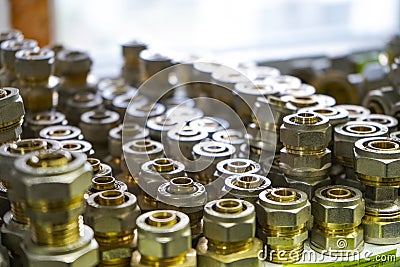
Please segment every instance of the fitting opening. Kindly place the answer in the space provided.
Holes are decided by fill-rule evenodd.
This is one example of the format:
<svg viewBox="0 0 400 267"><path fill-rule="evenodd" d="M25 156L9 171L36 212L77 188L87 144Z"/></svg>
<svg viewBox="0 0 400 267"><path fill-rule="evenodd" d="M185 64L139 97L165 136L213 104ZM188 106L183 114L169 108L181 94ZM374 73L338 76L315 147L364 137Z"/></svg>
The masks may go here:
<svg viewBox="0 0 400 267"><path fill-rule="evenodd" d="M115 189L115 184L116 180L114 177L110 176L99 176L92 179L92 185L95 190L102 191Z"/></svg>
<svg viewBox="0 0 400 267"><path fill-rule="evenodd" d="M241 212L244 210L244 207L241 201L233 199L222 199L224 200L217 201L213 208L215 211L226 214L240 213Z"/></svg>
<svg viewBox="0 0 400 267"><path fill-rule="evenodd" d="M191 193L193 192L194 184L193 180L191 178L187 177L179 177L171 179L170 183L169 190L171 193Z"/></svg>
<svg viewBox="0 0 400 267"><path fill-rule="evenodd" d="M22 141L15 142L10 144L9 148L9 152L16 154L22 155L36 151L47 149L49 148L48 146L49 144L44 140L20 140Z"/></svg>
<svg viewBox="0 0 400 267"><path fill-rule="evenodd" d="M150 216L146 219L146 223L151 226L158 227L171 227L175 225L179 222L179 220L175 213L174 213L167 211L158 211L148 215Z"/></svg>
<svg viewBox="0 0 400 267"><path fill-rule="evenodd" d="M250 176L241 176L236 178L233 183L236 186L246 189L253 189L258 187L262 185L263 183L263 182L259 177L255 176Z"/></svg>
<svg viewBox="0 0 400 267"><path fill-rule="evenodd" d="M160 172L170 172L174 170L175 169L175 165L173 161L171 159L165 158L160 158L162 159L157 159L152 162L152 167L155 171Z"/></svg>
<svg viewBox="0 0 400 267"><path fill-rule="evenodd" d="M276 189L271 191L271 192L267 197L271 200L275 201L276 202L293 202L299 199L300 197L300 195L296 192L293 190L292 190L285 188L279 188L281 189Z"/></svg>
<svg viewBox="0 0 400 267"><path fill-rule="evenodd" d="M116 190L107 190L109 191L104 191L99 194L98 198L98 202L100 205L109 206L117 206L123 204L125 199L125 196L123 192Z"/></svg>
<svg viewBox="0 0 400 267"><path fill-rule="evenodd" d="M349 125L344 129L348 132L358 134L367 134L374 133L378 130L374 127L369 125Z"/></svg>
<svg viewBox="0 0 400 267"><path fill-rule="evenodd" d="M320 194L330 199L338 199L336 200L345 199L349 199L355 196L355 193L351 190L344 188L330 188L325 190Z"/></svg>

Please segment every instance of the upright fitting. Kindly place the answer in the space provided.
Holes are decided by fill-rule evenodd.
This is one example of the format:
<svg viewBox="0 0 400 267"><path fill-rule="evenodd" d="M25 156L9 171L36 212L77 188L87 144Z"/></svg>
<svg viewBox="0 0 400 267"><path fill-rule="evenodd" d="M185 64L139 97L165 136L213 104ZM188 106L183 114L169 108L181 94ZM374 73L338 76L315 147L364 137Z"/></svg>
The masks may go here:
<svg viewBox="0 0 400 267"><path fill-rule="evenodd" d="M234 175L229 177L225 179L225 186L223 190L226 194L223 198L235 198L245 200L253 204L255 204L258 199L259 194L263 191L270 187L271 183L269 179L264 176L255 174L240 174Z"/></svg>
<svg viewBox="0 0 400 267"><path fill-rule="evenodd" d="M289 187L296 188L307 193L310 200L316 189L330 184L330 179L329 174L331 167L331 151L327 148L332 138L332 129L327 118L318 114L309 112L303 112L284 117L280 132L281 140L285 147L281 149L280 160L279 166L284 174Z"/></svg>
<svg viewBox="0 0 400 267"><path fill-rule="evenodd" d="M258 256L263 246L261 240L255 238L256 228L256 218L254 205L246 201L237 199L222 199L208 202L204 209L204 237L201 238L197 246L197 261L199 266L215 266L226 267L224 266L257 267L262 266Z"/></svg>
<svg viewBox="0 0 400 267"><path fill-rule="evenodd" d="M45 151L27 155L16 160L14 166L17 173L10 196L22 199L24 203L26 214L30 221L30 238L25 238L21 245L23 253L22 258L23 266L63 266L72 265L95 266L98 262L98 245L94 238L93 232L90 227L83 225L82 214L85 206L84 193L91 183L92 175L92 170L83 153L73 153L60 150L56 151Z"/></svg>
<svg viewBox="0 0 400 267"><path fill-rule="evenodd" d="M365 204L361 191L355 188L339 185L335 185L317 189L314 197L312 201L312 213L314 217L314 226L311 233L310 244L312 248L318 252L331 256L348 257L357 253L361 252L364 246L364 233L361 222L365 212Z"/></svg>
<svg viewBox="0 0 400 267"><path fill-rule="evenodd" d="M138 249L132 255L131 267L152 267L156 266L185 267L196 267L196 251L191 248L191 234L190 230L189 217L182 212L170 210L156 210L140 215L136 222L138 233Z"/></svg>
<svg viewBox="0 0 400 267"><path fill-rule="evenodd" d="M56 90L58 85L58 80L54 77L50 82L49 78L51 73L51 69L54 61L54 52L46 49L41 49L39 50L36 49L32 50L20 50L15 55L15 67L18 79L12 84L20 89L20 93L25 101L24 103L27 113L50 110L57 105L57 94Z"/></svg>
<svg viewBox="0 0 400 267"><path fill-rule="evenodd" d="M19 93L19 89L9 87L0 88L0 144L8 142L15 141L19 139L22 132L22 127L23 118L25 114L24 105L22 98Z"/></svg>
<svg viewBox="0 0 400 267"><path fill-rule="evenodd" d="M83 114L92 110L99 109L103 101L100 95L96 92L92 90L83 90L77 92L74 94L67 97L67 99L63 99L65 107L63 108L68 116L68 120L72 126L73 125L78 126L82 115Z"/></svg>
<svg viewBox="0 0 400 267"><path fill-rule="evenodd" d="M365 197L366 204L365 211L365 215L362 222L364 230L364 234L365 242L375 244L383 245L396 244L400 243L400 238L398 234L400 230L400 204L398 195L400 184L400 141L396 139L381 137L362 138L355 143L354 154L354 169L358 180L366 186Z"/></svg>
<svg viewBox="0 0 400 267"><path fill-rule="evenodd" d="M308 199L307 194L299 190L291 188L276 188L261 192L256 207L258 224L261 226L258 234L263 241L267 246L267 254L263 257L268 261L279 264L284 264L296 262L302 259L304 244L308 237L308 233L306 225L311 216L311 205Z"/></svg>
<svg viewBox="0 0 400 267"><path fill-rule="evenodd" d="M140 76L140 64L139 55L141 51L147 48L146 44L137 40L133 40L122 44L122 52L124 60L124 63L122 67L122 71L121 75L127 83L134 87L138 87L141 83Z"/></svg>
<svg viewBox="0 0 400 267"><path fill-rule="evenodd" d="M0 34L0 48L2 43L8 40L13 40L22 41L24 38L23 34L18 30L12 29L8 29L10 30L1 31ZM2 60L0 56L0 68L2 68Z"/></svg>
<svg viewBox="0 0 400 267"><path fill-rule="evenodd" d="M87 200L87 207L84 215L85 221L94 231L95 238L99 245L100 261L99 266L116 266L120 267L124 266L129 267L134 246L134 231L136 227L136 219L140 214L140 210L137 205L136 197L132 194L128 192L124 192L117 190L108 190L92 194Z"/></svg>

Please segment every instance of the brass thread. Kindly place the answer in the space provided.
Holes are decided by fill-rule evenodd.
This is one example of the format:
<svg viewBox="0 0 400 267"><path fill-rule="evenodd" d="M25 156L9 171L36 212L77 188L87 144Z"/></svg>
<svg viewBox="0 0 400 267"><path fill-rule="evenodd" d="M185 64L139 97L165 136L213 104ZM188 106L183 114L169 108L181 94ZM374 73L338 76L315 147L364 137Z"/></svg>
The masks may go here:
<svg viewBox="0 0 400 267"><path fill-rule="evenodd" d="M110 232L104 233L96 232L95 235L96 240L99 244L101 252L102 251L110 250L110 249L122 247L129 247L134 239L134 231L132 230L125 230L127 231L117 232Z"/></svg>
<svg viewBox="0 0 400 267"><path fill-rule="evenodd" d="M175 213L173 213L165 211L159 211L161 212L156 212L151 214L146 220L146 223L151 226L162 228L163 227L170 227L178 223L178 218Z"/></svg>
<svg viewBox="0 0 400 267"><path fill-rule="evenodd" d="M28 225L30 221L28 217L26 215L23 209L22 203L19 201L14 201L10 203L12 216L13 221L14 221L17 223L25 225Z"/></svg>
<svg viewBox="0 0 400 267"><path fill-rule="evenodd" d="M314 221L315 225L315 227L321 231L326 237L333 237L350 235L351 233L355 233L361 229L362 228L361 224L361 220L349 226L338 225L334 226L332 225L328 225L322 222L316 221Z"/></svg>
<svg viewBox="0 0 400 267"><path fill-rule="evenodd" d="M390 212L381 212L369 209L368 210L368 205L365 210L365 216L363 217L363 221L366 221L378 223L396 222L400 221L400 211Z"/></svg>
<svg viewBox="0 0 400 267"><path fill-rule="evenodd" d="M80 234L83 226L83 219L79 218L68 222L63 224L55 224L47 223L43 221L33 221L31 229L32 229L32 238L33 242L39 245L48 246L66 246L78 242L81 236Z"/></svg>
<svg viewBox="0 0 400 267"><path fill-rule="evenodd" d="M117 206L123 204L125 199L124 193L120 191L116 190L108 190L100 193L98 197L98 203L105 206Z"/></svg>
<svg viewBox="0 0 400 267"><path fill-rule="evenodd" d="M252 189L256 188L260 186L264 183L264 181L258 177L254 176L242 176L236 179L235 179L233 183L234 185L244 189Z"/></svg>
<svg viewBox="0 0 400 267"><path fill-rule="evenodd" d="M359 173L356 173L357 178L359 181L365 185L370 186L376 187L383 186L395 186L393 187L399 186L400 182L400 177L382 178L384 177L376 176L371 176Z"/></svg>
<svg viewBox="0 0 400 267"><path fill-rule="evenodd" d="M216 254L223 255L227 255L239 252L243 252L247 251L252 247L253 239L254 238L250 238L246 240L238 242L228 242L230 243L225 242L217 241L207 237L209 249L212 251L215 251Z"/></svg>
<svg viewBox="0 0 400 267"><path fill-rule="evenodd" d="M153 170L154 170L160 173L163 172L170 172L176 169L173 161L167 158L160 158L162 159L157 159L153 161L151 166Z"/></svg>
<svg viewBox="0 0 400 267"><path fill-rule="evenodd" d="M168 267L179 266L183 264L186 260L186 253L181 254L175 257L167 258L158 258L149 256L141 255L140 263L144 265L144 266L159 267Z"/></svg>
<svg viewBox="0 0 400 267"><path fill-rule="evenodd" d="M102 191L115 189L115 184L116 180L114 177L110 176L97 176L92 179L92 188L97 191Z"/></svg>
<svg viewBox="0 0 400 267"><path fill-rule="evenodd" d="M50 202L42 200L39 200L35 202L31 202L27 201L26 204L27 208L35 212L47 213L68 210L74 210L84 206L84 201L83 194L71 198L69 201L52 201Z"/></svg>
<svg viewBox="0 0 400 267"><path fill-rule="evenodd" d="M283 246L275 246L269 245L267 246L267 250L269 253L266 257L267 260L278 264L287 264L296 262L300 260L301 260L304 248L304 244L300 242L300 244L294 247L290 248Z"/></svg>

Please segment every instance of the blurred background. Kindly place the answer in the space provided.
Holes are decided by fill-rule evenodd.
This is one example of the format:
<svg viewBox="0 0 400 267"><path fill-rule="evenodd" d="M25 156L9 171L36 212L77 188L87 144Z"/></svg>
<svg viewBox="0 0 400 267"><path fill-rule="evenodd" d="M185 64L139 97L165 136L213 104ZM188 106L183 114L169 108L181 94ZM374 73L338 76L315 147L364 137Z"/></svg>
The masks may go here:
<svg viewBox="0 0 400 267"><path fill-rule="evenodd" d="M380 49L391 35L400 31L400 0L375 1L371 0L247 0L171 0L167 1L153 0L85 0L0 0L0 29L15 28L20 29L26 37L39 40L40 44L59 43L67 47L87 50L95 60L93 72L101 74L118 74L122 59L120 44L133 38L142 40L159 51L216 55L239 60L265 62L280 61L286 59L325 55L335 57L357 51Z"/></svg>

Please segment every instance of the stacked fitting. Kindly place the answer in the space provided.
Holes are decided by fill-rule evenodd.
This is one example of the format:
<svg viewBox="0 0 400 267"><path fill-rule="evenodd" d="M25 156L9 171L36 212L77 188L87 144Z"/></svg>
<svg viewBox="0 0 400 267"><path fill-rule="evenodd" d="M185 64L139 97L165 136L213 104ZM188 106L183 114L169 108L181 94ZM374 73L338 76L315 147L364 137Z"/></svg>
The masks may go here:
<svg viewBox="0 0 400 267"><path fill-rule="evenodd" d="M306 225L311 216L311 205L307 198L307 194L299 190L290 188L278 188L264 191L259 195L259 199L256 205L257 217L258 223L260 227L258 234L267 246L267 254L263 257L268 261L280 264L292 263L301 260L304 248L304 243L308 237L308 231Z"/></svg>
<svg viewBox="0 0 400 267"><path fill-rule="evenodd" d="M191 249L191 234L188 216L181 212L170 210L159 210L148 212L138 217L136 223L138 231L138 249L132 255L131 267L152 267L156 266L183 267L196 267L196 254L195 250Z"/></svg>
<svg viewBox="0 0 400 267"><path fill-rule="evenodd" d="M92 65L92 61L90 57L87 53L82 51L64 49L56 54L54 65L54 75L63 78L59 90L59 96L65 100L69 97L82 90L90 89L90 87L87 83L87 77L90 71Z"/></svg>
<svg viewBox="0 0 400 267"><path fill-rule="evenodd" d="M333 256L347 257L356 253L361 252L364 246L363 231L361 223L365 210L365 203L360 190L345 186L335 185L317 189L314 197L312 201L312 213L314 217L314 226L311 235L310 244L313 249L321 253Z"/></svg>
<svg viewBox="0 0 400 267"><path fill-rule="evenodd" d="M301 96L287 95L281 96L281 100L289 103L289 106L298 110L298 109L310 107L330 107L335 106L336 102L335 98L332 97L327 95L321 94L312 94L314 95L306 96Z"/></svg>
<svg viewBox="0 0 400 267"><path fill-rule="evenodd" d="M111 129L118 125L120 117L118 113L113 111L102 109L97 109L99 110L90 111L83 113L81 117L80 127L86 139L91 142L94 147L95 151L97 157L103 160L107 156L108 152L108 134Z"/></svg>
<svg viewBox="0 0 400 267"><path fill-rule="evenodd" d="M258 199L259 194L263 191L267 189L271 184L270 180L264 176L255 174L241 174L235 175L229 177L225 179L225 186L222 191L226 192L225 198L235 198L245 200L253 204L255 204Z"/></svg>
<svg viewBox="0 0 400 267"><path fill-rule="evenodd" d="M87 200L87 206L85 214L85 220L94 231L95 238L99 245L100 261L99 266L124 266L129 267L134 246L134 230L136 227L136 220L140 213L140 209L138 208L136 198L132 193L115 190L108 190L92 194Z"/></svg>
<svg viewBox="0 0 400 267"><path fill-rule="evenodd" d="M139 174L141 169L142 164L150 160L162 157L164 152L164 146L160 143L155 141L144 139L139 139L137 140L130 141L122 145L123 154L123 158L121 160L121 164L122 174L118 176L119 180L120 180L126 183L128 187L128 191L138 196L141 191L138 185Z"/></svg>
<svg viewBox="0 0 400 267"><path fill-rule="evenodd" d="M92 173L91 167L86 161L86 156L82 153L71 153L60 150L56 151L45 151L25 156L15 161L16 177L10 185L14 189L10 193L10 199L19 199L23 201L25 210L30 222L30 238L25 238L21 246L23 253L22 258L23 266L61 266L72 265L95 266L98 262L98 245L93 236L93 231L87 226L83 225L82 215L85 205L84 194L91 183Z"/></svg>
<svg viewBox="0 0 400 267"><path fill-rule="evenodd" d="M204 209L204 236L199 241L197 248L197 261L199 266L235 266L258 267L262 265L258 258L258 254L262 249L262 243L260 239L255 238L256 226L256 218L254 205L246 201L237 199L223 199L208 202Z"/></svg>
<svg viewBox="0 0 400 267"><path fill-rule="evenodd" d="M280 131L281 139L285 147L281 150L279 166L284 174L289 187L296 188L307 193L310 200L316 189L330 184L330 179L329 174L331 167L331 151L327 148L332 138L332 129L327 118L318 114L309 112L305 112L287 116L282 120L284 121Z"/></svg>
<svg viewBox="0 0 400 267"><path fill-rule="evenodd" d="M132 86L138 87L140 84L140 69L139 65L140 63L139 59L139 55L141 51L146 49L147 45L143 43L135 40L122 44L122 52L124 59L124 64L122 68L122 72L121 76L123 77L126 82Z"/></svg>
<svg viewBox="0 0 400 267"><path fill-rule="evenodd" d="M365 197L366 204L365 211L365 215L363 219L364 235L365 242L375 244L386 245L400 243L400 239L398 235L400 228L400 205L398 193L400 182L400 162L399 158L400 152L400 144L399 140L382 137L375 137L371 138L366 138L359 140L355 143L354 154L354 169L358 180L366 186Z"/></svg>
<svg viewBox="0 0 400 267"><path fill-rule="evenodd" d="M11 253L10 261L17 266L22 252L20 248L20 244L23 240L25 234L29 228L29 219L25 213L23 200L19 198L13 198L12 192L10 197L9 195L11 210L4 214L3 223L1 230L1 235L2 243ZM60 150L60 144L56 141L40 139L26 139L17 142L4 144L0 148L0 159L2 167L0 169L0 175L3 185L7 190L8 196L14 189L12 186L13 180L18 179L12 171L13 169L15 160L27 154L43 150Z"/></svg>
<svg viewBox="0 0 400 267"><path fill-rule="evenodd" d="M207 200L207 193L205 188L202 184L195 182L190 177L179 177L169 180L171 181L166 182L159 186L157 194L158 206L157 204L158 209L178 210L189 216L192 239L195 242L202 232L202 225L201 221L203 216L203 208Z"/></svg>
<svg viewBox="0 0 400 267"><path fill-rule="evenodd" d="M30 40L26 39L24 40L8 40L1 43L0 56L2 64L2 67L0 71L0 86L2 87L11 86L13 82L17 79L15 71L15 55L17 51L24 49L32 49L36 48L38 44L35 40Z"/></svg>
<svg viewBox="0 0 400 267"><path fill-rule="evenodd" d="M210 138L215 132L221 131L225 129L228 129L230 125L228 121L224 119L217 117L201 117L199 118L195 118L191 120L188 124L189 126L194 128L197 129L202 129L208 132Z"/></svg>
<svg viewBox="0 0 400 267"><path fill-rule="evenodd" d="M66 120L66 116L62 113L55 111L43 111L36 113L32 114L28 114L25 119L26 123L24 125L24 129L23 136L30 137L39 137L41 130L47 127L59 125L67 125L68 121Z"/></svg>
<svg viewBox="0 0 400 267"><path fill-rule="evenodd" d="M380 124L372 122L354 121L347 122L349 123L336 126L334 130L334 148L335 158L338 163L345 167L345 171L346 173L338 177L334 184L341 184L357 188L364 192L364 186L358 181L356 179L354 172L354 154L353 150L354 144L357 140L364 138L371 137L380 137L388 135L388 128Z"/></svg>
<svg viewBox="0 0 400 267"><path fill-rule="evenodd" d="M56 88L58 84L55 80L50 83L49 78L51 73L51 69L54 61L54 52L46 49L35 50L20 50L15 55L15 67L18 79L12 84L20 89L20 93L25 101L24 103L27 113L32 112L36 112L49 110L57 105L57 99Z"/></svg>
<svg viewBox="0 0 400 267"><path fill-rule="evenodd" d="M93 178L92 179L92 183L87 192L88 196L93 194L96 193L104 191L113 190L124 192L128 191L127 185L124 183L115 179L113 176L97 176ZM85 198L89 198L87 197L85 196Z"/></svg>
<svg viewBox="0 0 400 267"><path fill-rule="evenodd" d="M9 87L0 88L0 144L8 142L15 141L19 139L22 132L22 127L21 127L25 113L23 101L18 89Z"/></svg>
<svg viewBox="0 0 400 267"><path fill-rule="evenodd" d="M140 208L144 211L149 211L157 209L157 201L156 201L158 189L165 181L169 181L174 178L186 176L185 170L185 166L181 163L177 161L173 160L169 158L158 158L153 160L146 162L142 164L138 179L138 184L140 188L140 193L137 195Z"/></svg>

